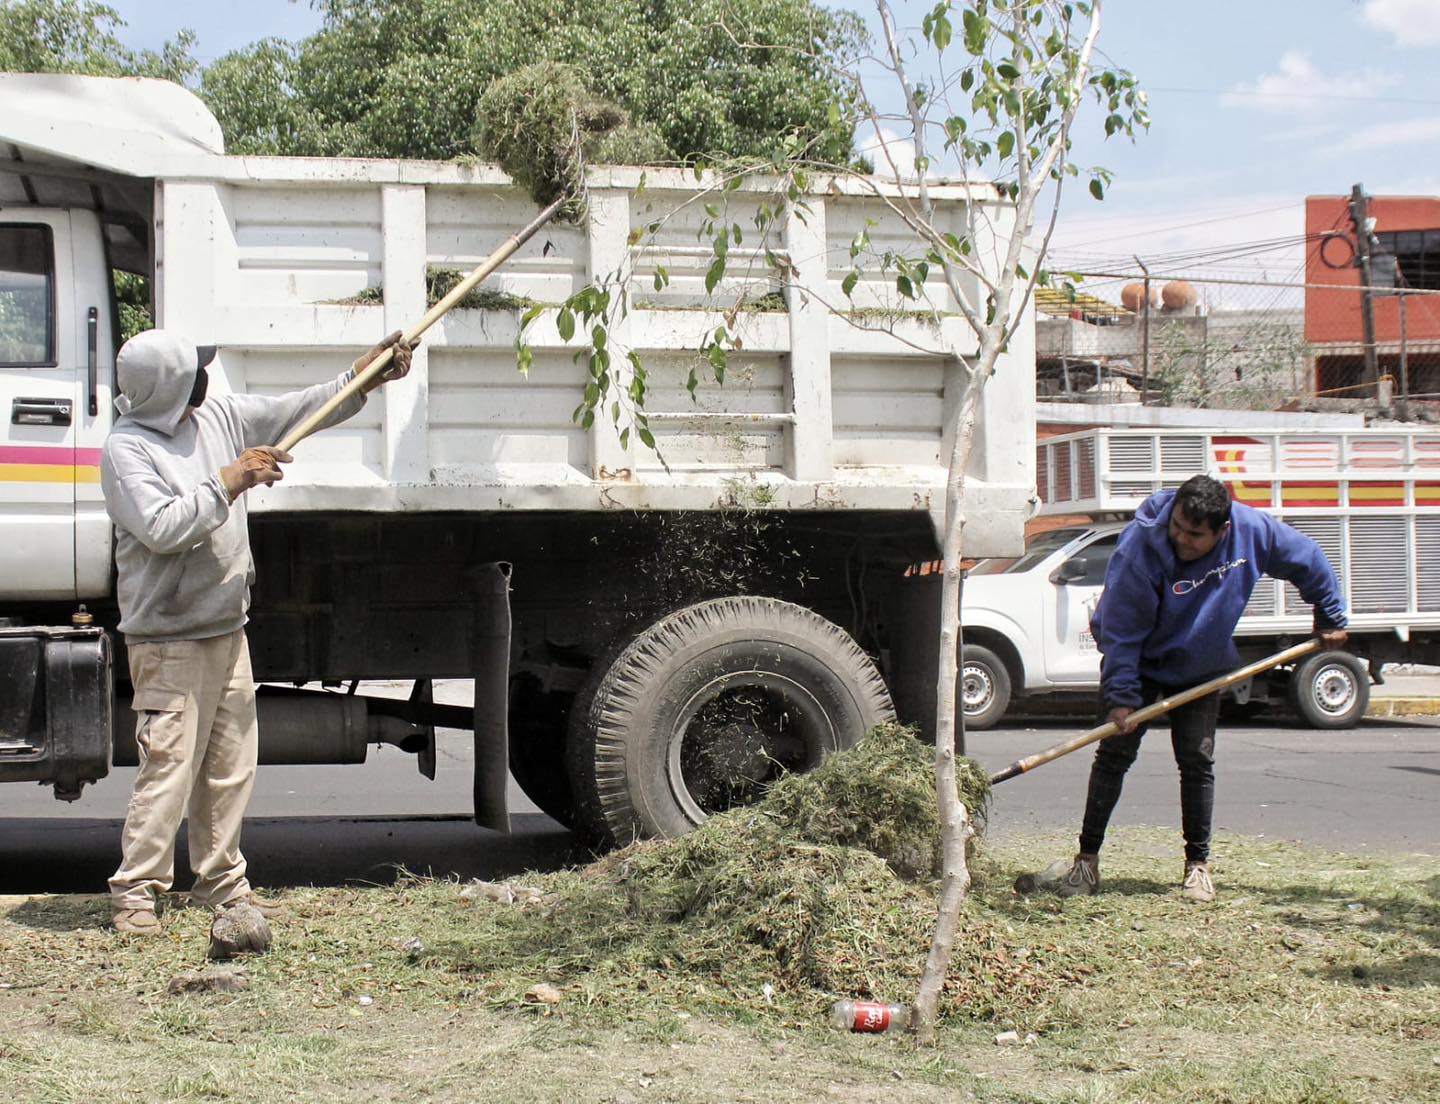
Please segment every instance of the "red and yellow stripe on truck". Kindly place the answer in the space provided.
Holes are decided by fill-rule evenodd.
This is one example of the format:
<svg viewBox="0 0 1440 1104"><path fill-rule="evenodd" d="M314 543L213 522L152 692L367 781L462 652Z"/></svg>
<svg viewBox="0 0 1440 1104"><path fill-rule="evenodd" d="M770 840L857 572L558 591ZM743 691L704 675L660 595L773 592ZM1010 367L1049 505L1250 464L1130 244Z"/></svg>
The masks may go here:
<svg viewBox="0 0 1440 1104"><path fill-rule="evenodd" d="M0 482L25 483L99 483L101 450L46 446L11 446L0 446Z"/></svg>

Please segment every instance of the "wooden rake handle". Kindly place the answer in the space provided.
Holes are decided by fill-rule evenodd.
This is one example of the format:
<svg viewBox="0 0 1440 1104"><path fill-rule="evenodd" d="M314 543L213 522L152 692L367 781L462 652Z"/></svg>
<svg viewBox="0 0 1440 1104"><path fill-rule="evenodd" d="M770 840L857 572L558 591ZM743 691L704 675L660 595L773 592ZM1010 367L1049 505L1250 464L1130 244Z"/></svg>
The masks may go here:
<svg viewBox="0 0 1440 1104"><path fill-rule="evenodd" d="M1139 726L1173 709L1242 681L1264 671L1299 658L1321 648L1321 640L1312 638L1302 643L1134 711L1129 719ZM1088 745L1116 734L1120 731L1115 722L1108 722L1071 739L1013 763L990 777L990 783L996 784L1017 776Z"/></svg>
<svg viewBox="0 0 1440 1104"><path fill-rule="evenodd" d="M509 238L439 301L416 323L402 334L401 341L411 344L503 263L556 214L570 197L562 196L545 208L528 224ZM388 347L321 407L286 435L275 447L287 452L318 429L335 410L387 367L393 356L393 350Z"/></svg>

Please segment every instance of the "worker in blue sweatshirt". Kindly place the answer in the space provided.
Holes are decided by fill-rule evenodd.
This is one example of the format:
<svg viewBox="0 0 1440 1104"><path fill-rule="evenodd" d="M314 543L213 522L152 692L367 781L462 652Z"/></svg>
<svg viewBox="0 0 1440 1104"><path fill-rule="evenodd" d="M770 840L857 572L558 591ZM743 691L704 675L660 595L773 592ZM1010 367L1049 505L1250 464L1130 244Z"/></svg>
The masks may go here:
<svg viewBox="0 0 1440 1104"><path fill-rule="evenodd" d="M1267 514L1231 501L1225 484L1203 475L1147 498L1119 539L1091 625L1102 659L1099 716L1117 725L1119 733L1099 743L1091 771L1078 854L1057 887L1064 897L1098 892L1098 854L1126 772L1136 758L1145 729L1129 720L1134 710L1240 665L1232 634L1262 573L1293 583L1314 610L1314 628L1327 648L1342 647L1347 638L1345 606L1335 575L1322 550L1312 539ZM1217 692L1170 711L1172 744L1180 775L1185 862L1181 893L1190 900L1213 901L1215 892L1208 864L1214 790L1213 753L1220 698Z"/></svg>

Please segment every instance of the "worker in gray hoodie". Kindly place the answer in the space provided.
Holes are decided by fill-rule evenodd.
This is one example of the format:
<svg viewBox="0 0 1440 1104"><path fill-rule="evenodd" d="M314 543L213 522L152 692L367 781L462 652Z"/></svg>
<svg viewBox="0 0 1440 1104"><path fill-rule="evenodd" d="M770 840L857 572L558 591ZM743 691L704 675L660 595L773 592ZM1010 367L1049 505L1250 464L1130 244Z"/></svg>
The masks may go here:
<svg viewBox="0 0 1440 1104"><path fill-rule="evenodd" d="M254 568L249 546L245 491L280 480L291 455L271 446L322 406L387 347L394 347L393 363L369 383L364 392L408 373L412 349L396 332L365 354L337 379L276 397L237 394L209 395L207 367L217 350L195 345L171 331L151 330L126 341L116 360L118 417L104 445L101 468L103 495L115 529L118 603L134 691L139 767L123 830L121 866L110 880L113 925L119 932L146 935L160 932L155 901L172 886L176 833L187 813L193 901L219 910L244 902L273 917L280 906L253 894L240 846L241 824L253 785L258 748L255 694L245 630ZM364 395L358 392L337 408L325 425L344 421L364 407Z"/></svg>

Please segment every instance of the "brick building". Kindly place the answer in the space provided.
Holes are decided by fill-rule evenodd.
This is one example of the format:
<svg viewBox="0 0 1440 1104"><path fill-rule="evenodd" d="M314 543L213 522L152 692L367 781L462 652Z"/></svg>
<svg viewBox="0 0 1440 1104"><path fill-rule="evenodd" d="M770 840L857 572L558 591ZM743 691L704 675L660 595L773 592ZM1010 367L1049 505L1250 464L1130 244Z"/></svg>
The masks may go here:
<svg viewBox="0 0 1440 1104"><path fill-rule="evenodd" d="M1372 296L1378 371L1395 377L1397 393L1406 384L1411 395L1440 393L1440 220L1440 197L1377 196L1368 198L1368 213L1374 220ZM1355 264L1354 236L1347 196L1310 196L1306 202L1306 250L1305 339L1314 356L1316 391L1323 393L1362 384L1364 360L1361 270ZM1403 313L1404 359L1409 379L1401 380Z"/></svg>

